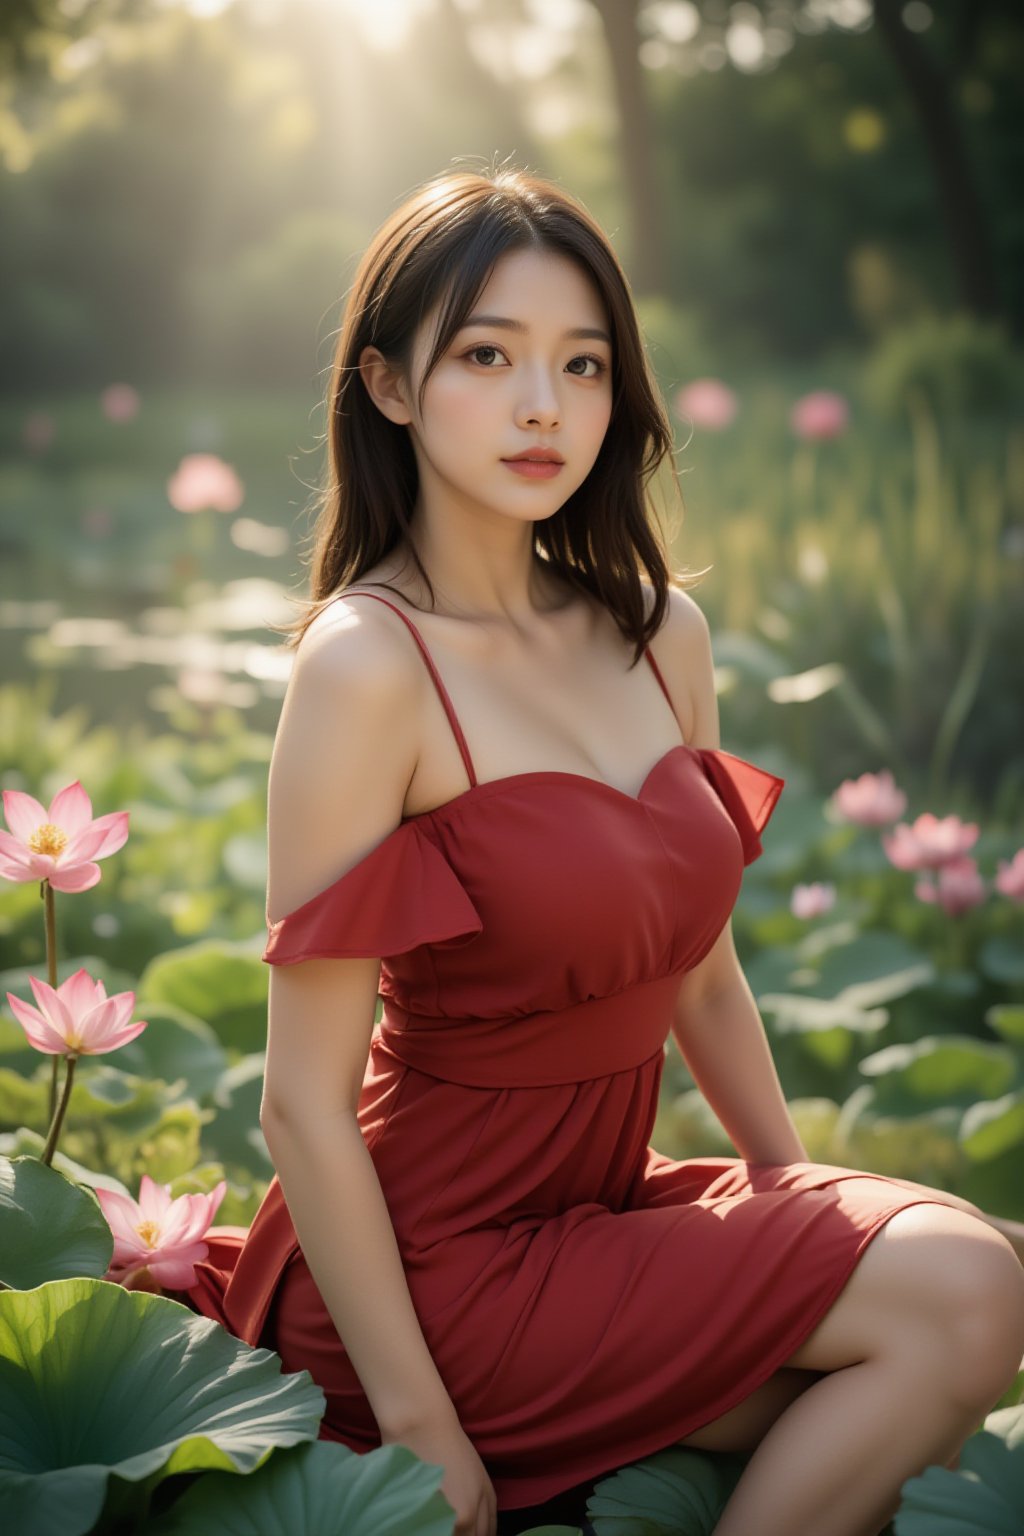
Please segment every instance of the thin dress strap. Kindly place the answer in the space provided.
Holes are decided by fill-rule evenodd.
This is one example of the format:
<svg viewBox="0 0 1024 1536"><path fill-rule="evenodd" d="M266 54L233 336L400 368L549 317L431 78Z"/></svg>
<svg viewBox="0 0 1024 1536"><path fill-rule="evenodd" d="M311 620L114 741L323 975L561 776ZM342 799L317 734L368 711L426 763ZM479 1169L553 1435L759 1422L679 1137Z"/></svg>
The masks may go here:
<svg viewBox="0 0 1024 1536"><path fill-rule="evenodd" d="M474 767L467 743L449 694L425 642L416 625L398 605L380 594L364 589L354 592L344 591L338 595L346 598L351 595L365 595L383 602L401 617L412 634L424 659L448 719L460 751L471 785L476 787L477 781Z"/></svg>
<svg viewBox="0 0 1024 1536"><path fill-rule="evenodd" d="M660 670L649 647L645 646L644 652L668 702L674 713L674 708L670 694Z"/></svg>

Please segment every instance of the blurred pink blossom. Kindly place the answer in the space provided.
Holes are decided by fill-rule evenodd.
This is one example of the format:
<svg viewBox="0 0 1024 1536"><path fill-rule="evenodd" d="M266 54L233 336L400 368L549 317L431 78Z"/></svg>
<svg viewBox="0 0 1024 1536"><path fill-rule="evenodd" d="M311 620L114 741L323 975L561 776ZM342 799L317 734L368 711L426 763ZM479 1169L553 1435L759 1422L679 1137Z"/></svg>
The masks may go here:
<svg viewBox="0 0 1024 1536"><path fill-rule="evenodd" d="M140 402L139 394L130 384L116 383L105 388L100 395L101 407L104 414L110 421L121 422L133 419L138 413Z"/></svg>
<svg viewBox="0 0 1024 1536"><path fill-rule="evenodd" d="M169 1185L157 1185L148 1174L142 1174L138 1202L118 1192L98 1188L94 1191L114 1237L113 1255L106 1279L138 1289L147 1289L150 1278L157 1286L180 1290L189 1289L196 1281L194 1265L206 1259L210 1249L203 1239L226 1192L226 1180L222 1180L207 1194L184 1194L172 1200Z"/></svg>
<svg viewBox="0 0 1024 1536"><path fill-rule="evenodd" d="M677 417L683 420L691 420L696 427L711 430L721 430L731 424L737 413L739 404L737 394L717 378L700 378L679 389L673 398L673 408Z"/></svg>
<svg viewBox="0 0 1024 1536"><path fill-rule="evenodd" d="M167 494L172 506L183 513L195 513L207 509L228 512L236 511L244 499L244 487L234 468L214 453L198 452L183 456L175 473L167 481Z"/></svg>
<svg viewBox="0 0 1024 1536"><path fill-rule="evenodd" d="M885 769L875 773L865 772L855 779L846 779L839 785L833 797L834 808L844 820L863 826L891 825L905 811L907 803L907 795L896 787L892 771Z"/></svg>
<svg viewBox="0 0 1024 1536"><path fill-rule="evenodd" d="M969 856L951 860L939 868L934 878L926 876L915 882L915 894L920 900L941 906L948 915L955 916L980 904L985 900L986 889L975 860Z"/></svg>
<svg viewBox="0 0 1024 1536"><path fill-rule="evenodd" d="M924 812L911 824L899 823L891 833L882 837L883 847L891 863L897 868L911 870L941 867L965 855L977 840L979 833L978 823L964 823L955 815L937 819L932 813Z"/></svg>
<svg viewBox="0 0 1024 1536"><path fill-rule="evenodd" d="M55 989L48 983L32 975L28 979L39 1007L35 1008L8 991L6 995L11 1009L33 1048L46 1054L72 1056L107 1053L119 1048L138 1036L148 1026L146 1021L130 1022L136 994L130 990L108 997L102 980L93 981L85 969L81 968Z"/></svg>
<svg viewBox="0 0 1024 1536"><path fill-rule="evenodd" d="M798 437L807 440L827 439L837 437L845 431L849 421L849 407L845 398L840 394L830 391L817 391L806 394L795 402L791 412L791 426Z"/></svg>
<svg viewBox="0 0 1024 1536"><path fill-rule="evenodd" d="M49 446L56 434L56 424L52 414L40 411L31 413L24 421L22 429L22 439L26 447L33 452L38 452Z"/></svg>
<svg viewBox="0 0 1024 1536"><path fill-rule="evenodd" d="M1024 846L1014 854L1010 862L999 858L997 872L994 878L994 885L999 892L1015 902L1024 902Z"/></svg>
<svg viewBox="0 0 1024 1536"><path fill-rule="evenodd" d="M807 919L820 915L832 908L836 899L836 889L833 884L818 882L795 885L791 894L790 911L798 918Z"/></svg>
<svg viewBox="0 0 1024 1536"><path fill-rule="evenodd" d="M77 780L58 791L47 808L25 791L3 790L3 809L10 831L0 830L0 876L13 881L48 880L53 889L71 893L85 891L100 881L102 871L94 860L107 857L120 849L129 837L129 811L112 812L93 820L91 799Z"/></svg>

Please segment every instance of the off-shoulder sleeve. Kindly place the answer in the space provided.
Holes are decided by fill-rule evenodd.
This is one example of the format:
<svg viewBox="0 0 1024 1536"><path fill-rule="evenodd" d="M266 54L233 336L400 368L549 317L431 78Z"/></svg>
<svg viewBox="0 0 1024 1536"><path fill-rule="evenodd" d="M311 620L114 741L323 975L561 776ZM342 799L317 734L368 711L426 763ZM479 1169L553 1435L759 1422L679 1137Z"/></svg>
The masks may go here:
<svg viewBox="0 0 1024 1536"><path fill-rule="evenodd" d="M402 823L359 862L301 906L275 922L267 922L269 938L261 958L269 964L287 965L315 957L389 957L423 945L465 942L483 930L481 918L451 865L415 822Z"/></svg>
<svg viewBox="0 0 1024 1536"><path fill-rule="evenodd" d="M760 834L770 818L784 786L784 779L722 749L698 748L705 774L717 792L741 836L745 867L763 853Z"/></svg>

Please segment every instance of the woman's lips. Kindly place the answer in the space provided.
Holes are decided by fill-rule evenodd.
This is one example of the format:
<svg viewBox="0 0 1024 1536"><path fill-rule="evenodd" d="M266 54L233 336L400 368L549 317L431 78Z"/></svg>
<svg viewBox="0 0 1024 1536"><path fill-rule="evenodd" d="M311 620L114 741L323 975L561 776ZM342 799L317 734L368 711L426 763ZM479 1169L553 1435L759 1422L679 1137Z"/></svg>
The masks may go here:
<svg viewBox="0 0 1024 1536"><path fill-rule="evenodd" d="M551 461L523 459L511 460L506 459L501 461L515 472L527 478L540 478L544 479L553 478L565 466L561 463Z"/></svg>

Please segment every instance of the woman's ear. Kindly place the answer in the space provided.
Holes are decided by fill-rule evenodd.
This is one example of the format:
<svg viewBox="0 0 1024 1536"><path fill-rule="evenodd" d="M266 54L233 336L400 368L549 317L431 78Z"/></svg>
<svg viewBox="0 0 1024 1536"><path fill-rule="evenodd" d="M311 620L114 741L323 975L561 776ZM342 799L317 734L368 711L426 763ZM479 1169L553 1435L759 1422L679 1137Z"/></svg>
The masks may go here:
<svg viewBox="0 0 1024 1536"><path fill-rule="evenodd" d="M398 369L389 364L377 347L367 345L361 352L358 365L363 382L371 398L379 409L388 419L397 424L409 424L413 417L406 398L405 382Z"/></svg>

